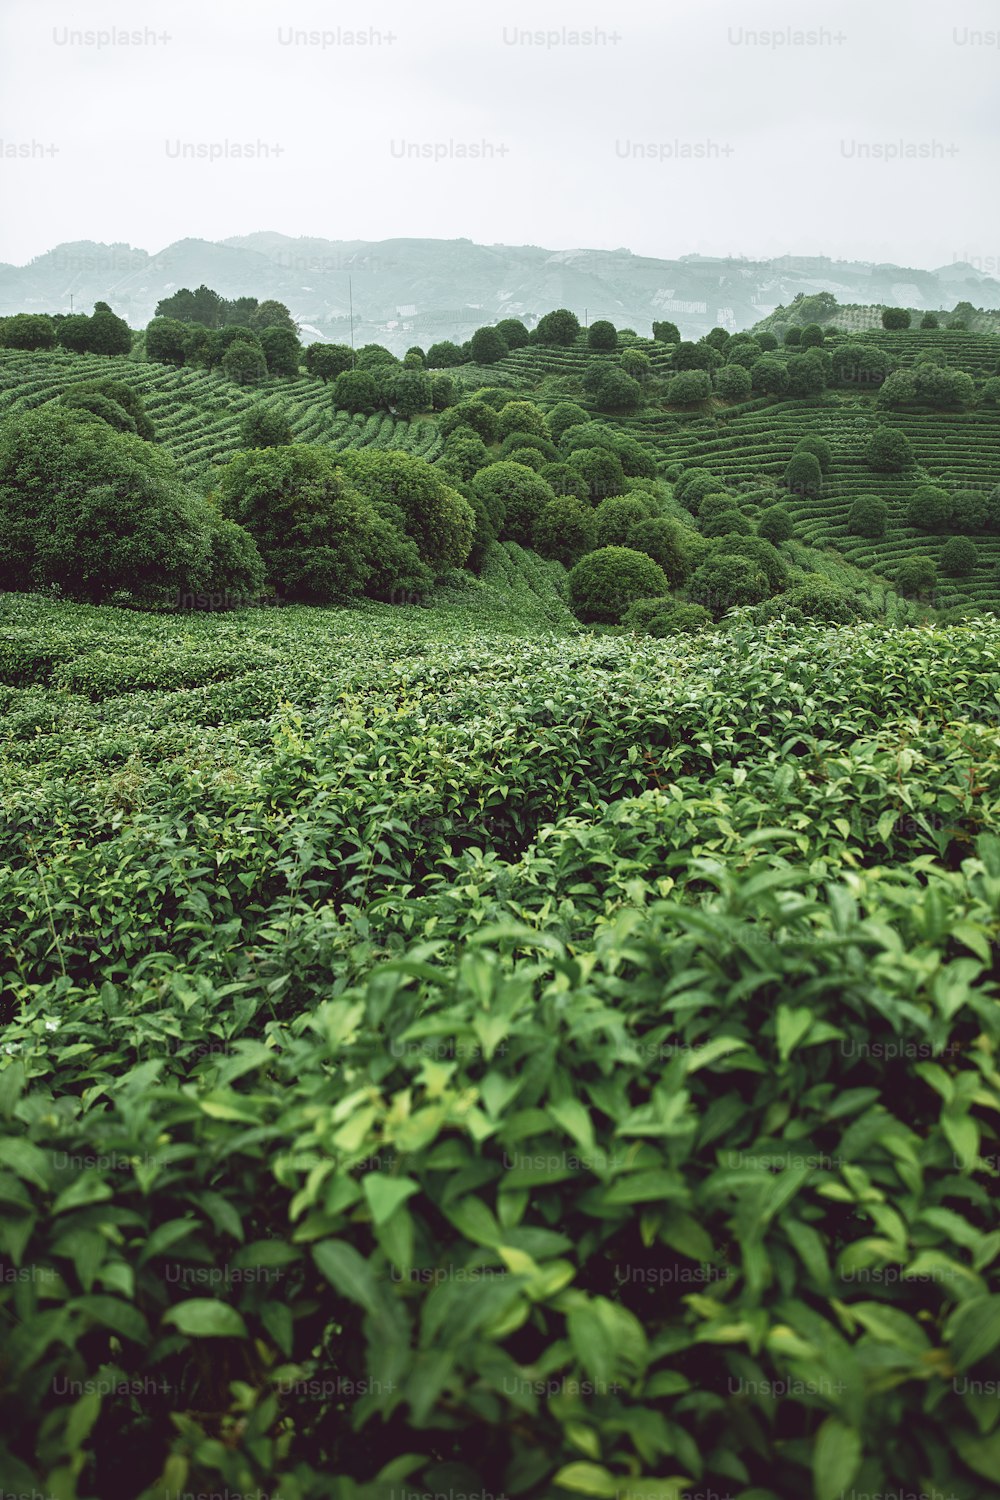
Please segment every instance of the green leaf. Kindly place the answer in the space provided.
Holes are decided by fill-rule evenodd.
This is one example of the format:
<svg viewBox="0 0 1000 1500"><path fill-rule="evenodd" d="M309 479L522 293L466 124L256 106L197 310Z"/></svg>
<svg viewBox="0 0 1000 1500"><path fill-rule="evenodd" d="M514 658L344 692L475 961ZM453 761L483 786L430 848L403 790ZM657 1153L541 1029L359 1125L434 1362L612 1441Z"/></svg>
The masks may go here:
<svg viewBox="0 0 1000 1500"><path fill-rule="evenodd" d="M589 1113L578 1099L568 1098L557 1103L549 1103L548 1112L554 1121L586 1152L593 1152L595 1145L593 1123Z"/></svg>
<svg viewBox="0 0 1000 1500"><path fill-rule="evenodd" d="M371 1211L375 1226L380 1227L390 1218L397 1208L409 1198L420 1191L420 1186L414 1179L404 1176L394 1177L378 1172L368 1172L362 1180L363 1190Z"/></svg>
<svg viewBox="0 0 1000 1500"><path fill-rule="evenodd" d="M862 1459L862 1445L859 1433L832 1415L824 1421L817 1432L813 1453L813 1474L814 1500L837 1500L849 1487L860 1467Z"/></svg>
<svg viewBox="0 0 1000 1500"><path fill-rule="evenodd" d="M173 1325L183 1334L194 1337L234 1337L246 1339L248 1334L243 1318L237 1310L226 1303L213 1299L189 1299L170 1308L163 1316L163 1323Z"/></svg>
<svg viewBox="0 0 1000 1500"><path fill-rule="evenodd" d="M85 1172L56 1197L51 1212L55 1215L68 1210L106 1201L113 1197L112 1188L101 1178L92 1172Z"/></svg>
<svg viewBox="0 0 1000 1500"><path fill-rule="evenodd" d="M327 1240L313 1246L313 1258L320 1272L339 1293L372 1314L376 1313L379 1304L377 1281L369 1264L350 1244L337 1240Z"/></svg>
<svg viewBox="0 0 1000 1500"><path fill-rule="evenodd" d="M575 1462L559 1470L554 1477L554 1483L572 1492L590 1496L602 1497L602 1500L615 1500L619 1493L619 1480L605 1468L588 1462Z"/></svg>
<svg viewBox="0 0 1000 1500"><path fill-rule="evenodd" d="M976 1437L956 1427L951 1430L951 1436L962 1462L975 1473L994 1483L1000 1473L1000 1430L987 1437Z"/></svg>
<svg viewBox="0 0 1000 1500"><path fill-rule="evenodd" d="M776 1012L776 1031L780 1061L786 1063L798 1044L807 1034L814 1022L815 1014L811 1009L804 1007L796 1008L780 1005Z"/></svg>
<svg viewBox="0 0 1000 1500"><path fill-rule="evenodd" d="M950 1318L946 1329L953 1356L956 1371L963 1371L987 1356L1000 1345L1000 1294L973 1298L959 1305Z"/></svg>

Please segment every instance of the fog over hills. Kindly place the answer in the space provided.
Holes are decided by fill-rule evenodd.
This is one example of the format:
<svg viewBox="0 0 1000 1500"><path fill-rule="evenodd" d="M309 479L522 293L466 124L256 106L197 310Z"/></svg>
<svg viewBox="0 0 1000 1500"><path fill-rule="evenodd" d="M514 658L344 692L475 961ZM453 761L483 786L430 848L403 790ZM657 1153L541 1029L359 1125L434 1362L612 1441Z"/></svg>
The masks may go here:
<svg viewBox="0 0 1000 1500"><path fill-rule="evenodd" d="M606 318L644 334L657 317L677 322L685 336L698 337L717 324L733 330L749 326L801 293L831 290L840 303L902 305L917 309L950 309L961 299L985 309L1000 309L1000 281L965 260L931 270L791 255L765 260L687 255L673 261L635 255L629 251L476 244L467 239L394 239L374 241L292 238L270 230L219 241L182 239L153 254L126 244L64 243L23 266L0 265L0 316L22 311L88 311L95 300L106 300L135 327L150 320L159 301L178 289L206 283L226 297L249 295L286 302L308 338L347 339L352 294L356 343L377 340L396 350L445 338L466 338L475 327L512 315L531 321L554 306L567 306L584 319Z"/></svg>

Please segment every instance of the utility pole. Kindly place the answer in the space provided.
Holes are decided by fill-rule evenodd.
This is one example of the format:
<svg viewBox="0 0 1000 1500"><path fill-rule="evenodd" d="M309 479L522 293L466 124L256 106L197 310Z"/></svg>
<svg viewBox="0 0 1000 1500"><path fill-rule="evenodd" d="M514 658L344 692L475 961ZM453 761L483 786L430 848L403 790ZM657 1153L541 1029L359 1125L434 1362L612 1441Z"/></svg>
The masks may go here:
<svg viewBox="0 0 1000 1500"><path fill-rule="evenodd" d="M354 367L355 361L355 349L353 319L353 302L352 279L349 274L349 298L350 320L350 330L352 357L352 368Z"/></svg>

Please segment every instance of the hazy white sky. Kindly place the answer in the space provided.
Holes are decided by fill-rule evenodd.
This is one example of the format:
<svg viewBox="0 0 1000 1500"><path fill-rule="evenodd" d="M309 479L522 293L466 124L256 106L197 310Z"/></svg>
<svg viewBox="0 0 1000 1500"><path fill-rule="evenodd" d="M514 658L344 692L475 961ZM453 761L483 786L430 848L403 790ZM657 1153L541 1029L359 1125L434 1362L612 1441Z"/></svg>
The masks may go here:
<svg viewBox="0 0 1000 1500"><path fill-rule="evenodd" d="M726 255L820 254L930 267L965 258L994 272L1000 263L996 149L1000 117L1000 11L988 0L818 4L657 3L545 0L502 7L444 0L274 4L267 0L135 0L101 3L6 0L1 14L0 260L18 263L69 240L124 241L153 252L184 236L216 239L261 229L338 239L422 236L565 247L618 247L667 258L692 251Z"/></svg>

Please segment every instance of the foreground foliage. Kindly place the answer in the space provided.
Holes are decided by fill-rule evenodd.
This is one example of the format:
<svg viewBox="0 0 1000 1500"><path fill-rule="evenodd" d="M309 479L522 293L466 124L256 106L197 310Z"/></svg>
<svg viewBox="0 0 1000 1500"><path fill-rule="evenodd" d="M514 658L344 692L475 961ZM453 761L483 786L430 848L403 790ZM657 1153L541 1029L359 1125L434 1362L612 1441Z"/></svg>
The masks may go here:
<svg viewBox="0 0 1000 1500"><path fill-rule="evenodd" d="M988 1500L1000 1465L996 1382L1000 1374L997 934L1000 887L997 625L942 629L744 627L658 640L572 634L451 609L288 610L169 620L19 598L2 600L3 864L0 880L5 1026L0 1054L0 1374L6 1487L86 1500L223 1490L357 1500L428 1490L541 1497L717 1494L756 1500L907 1489Z"/></svg>

